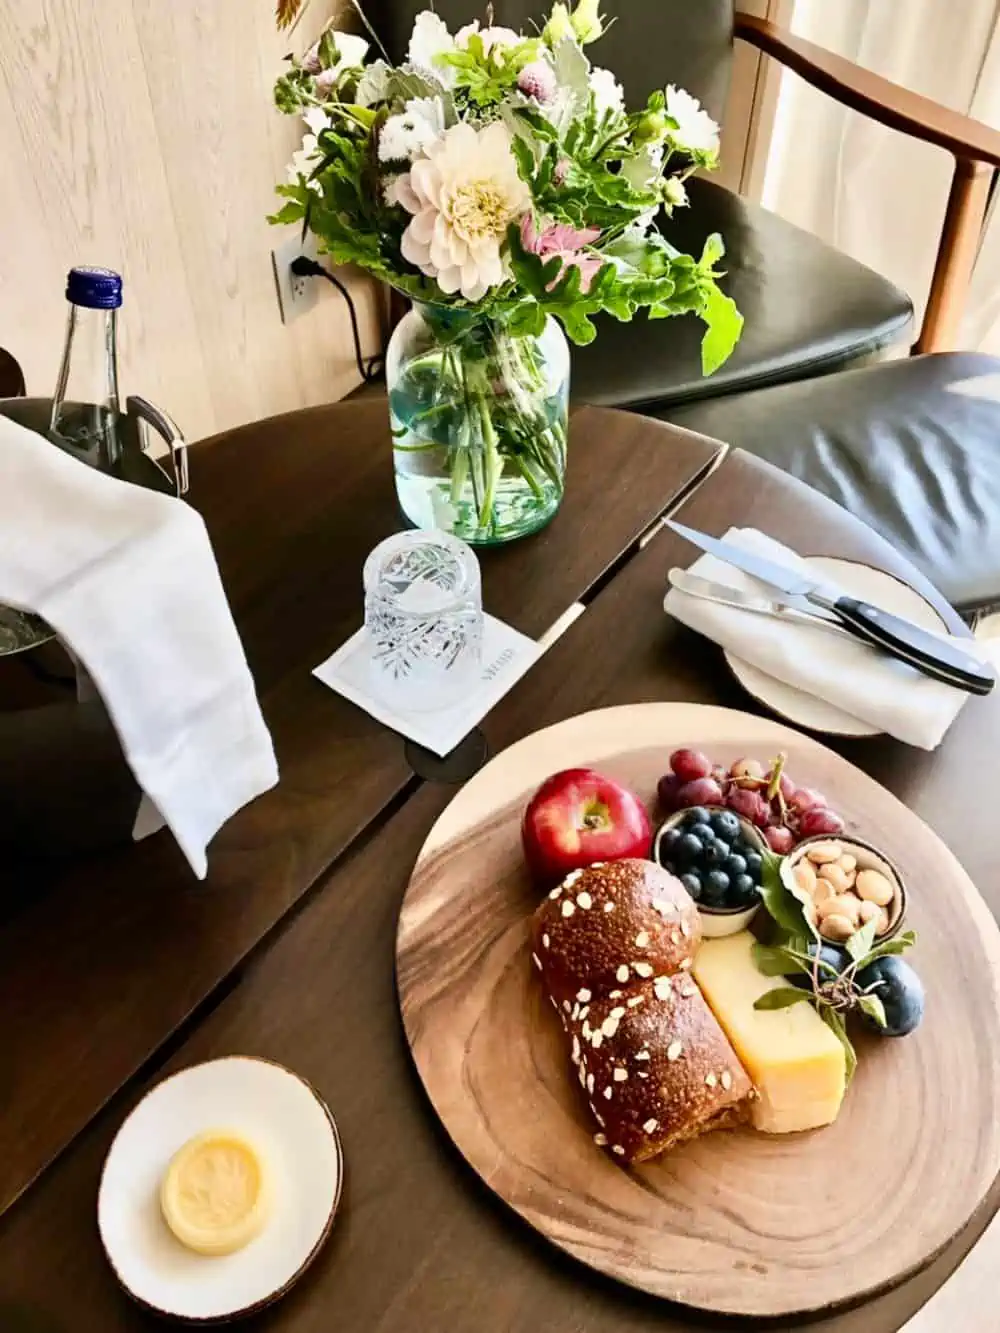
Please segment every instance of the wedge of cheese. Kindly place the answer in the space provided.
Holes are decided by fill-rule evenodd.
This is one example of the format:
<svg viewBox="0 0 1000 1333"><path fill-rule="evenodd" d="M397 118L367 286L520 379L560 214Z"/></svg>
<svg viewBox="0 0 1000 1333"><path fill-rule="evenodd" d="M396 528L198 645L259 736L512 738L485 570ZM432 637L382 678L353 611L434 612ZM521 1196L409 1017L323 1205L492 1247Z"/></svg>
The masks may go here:
<svg viewBox="0 0 1000 1333"><path fill-rule="evenodd" d="M703 942L695 958L692 973L760 1095L753 1105L752 1121L756 1129L772 1134L812 1129L832 1123L839 1111L846 1087L845 1049L808 1002L772 1011L754 1010L754 1002L766 992L789 984L784 978L768 978L759 972L752 958L753 937L747 932Z"/></svg>

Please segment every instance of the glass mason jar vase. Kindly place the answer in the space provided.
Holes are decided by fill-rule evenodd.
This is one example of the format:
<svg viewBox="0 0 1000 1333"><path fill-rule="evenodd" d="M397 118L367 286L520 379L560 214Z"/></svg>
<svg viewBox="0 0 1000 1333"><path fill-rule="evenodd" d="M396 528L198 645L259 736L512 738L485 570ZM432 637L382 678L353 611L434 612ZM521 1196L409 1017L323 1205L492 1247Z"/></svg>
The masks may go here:
<svg viewBox="0 0 1000 1333"><path fill-rule="evenodd" d="M469 311L426 305L412 308L395 329L387 353L386 373L393 441L396 488L403 513L418 529L441 528L474 545L496 545L537 531L553 517L562 499L565 473L570 367L569 349L561 328L550 318L540 336L513 336L502 321Z"/></svg>

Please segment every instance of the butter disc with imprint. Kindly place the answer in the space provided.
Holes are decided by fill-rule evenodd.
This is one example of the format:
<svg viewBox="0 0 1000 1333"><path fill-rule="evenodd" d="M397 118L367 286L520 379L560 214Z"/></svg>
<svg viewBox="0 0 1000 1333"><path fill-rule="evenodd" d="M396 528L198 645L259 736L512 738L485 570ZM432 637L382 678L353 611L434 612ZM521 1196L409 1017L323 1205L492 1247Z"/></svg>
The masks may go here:
<svg viewBox="0 0 1000 1333"><path fill-rule="evenodd" d="M142 1099L123 1123L105 1161L98 1198L98 1224L104 1250L119 1282L136 1301L158 1313L194 1323L232 1319L258 1311L284 1295L314 1259L330 1231L341 1192L343 1161L339 1136L330 1111L314 1089L292 1072L262 1058L229 1057L192 1066L161 1081Z"/></svg>

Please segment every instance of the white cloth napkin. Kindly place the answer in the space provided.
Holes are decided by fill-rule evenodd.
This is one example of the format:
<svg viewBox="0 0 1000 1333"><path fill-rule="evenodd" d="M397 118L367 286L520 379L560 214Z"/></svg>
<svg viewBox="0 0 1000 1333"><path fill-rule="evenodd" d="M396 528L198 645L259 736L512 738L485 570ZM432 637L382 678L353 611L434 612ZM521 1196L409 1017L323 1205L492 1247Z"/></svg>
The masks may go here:
<svg viewBox="0 0 1000 1333"><path fill-rule="evenodd" d="M184 502L114 479L78 462L38 435L0 415L0 602L41 614L85 668L104 701L136 781L170 829L199 879L206 875L206 845L231 815L277 782L279 770L202 518ZM148 807L142 821L149 832Z"/></svg>
<svg viewBox="0 0 1000 1333"><path fill-rule="evenodd" d="M785 622L749 611L722 605L671 588L665 598L665 609L677 619L773 677L826 702L913 746L935 750L969 696L956 688L932 680L899 661L854 639L796 622ZM808 573L808 562L788 548L756 530L732 528L724 538L750 552ZM709 554L702 554L689 569L698 576L761 596L769 593L765 585ZM1000 656L997 643L961 639L961 647L979 660L996 664Z"/></svg>

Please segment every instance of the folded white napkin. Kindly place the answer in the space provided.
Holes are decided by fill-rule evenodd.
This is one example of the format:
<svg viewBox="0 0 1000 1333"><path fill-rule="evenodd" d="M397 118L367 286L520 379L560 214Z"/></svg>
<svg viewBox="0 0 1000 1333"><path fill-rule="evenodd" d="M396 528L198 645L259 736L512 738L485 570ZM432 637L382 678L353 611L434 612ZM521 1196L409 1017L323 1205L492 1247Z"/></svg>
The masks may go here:
<svg viewBox="0 0 1000 1333"><path fill-rule="evenodd" d="M279 771L202 518L184 502L120 481L81 464L38 435L0 415L0 602L43 615L86 670L104 701L137 782L171 830L198 877L206 876L206 844L233 813L277 782ZM148 808L144 815L145 832L150 826Z"/></svg>
<svg viewBox="0 0 1000 1333"><path fill-rule="evenodd" d="M665 598L665 609L677 619L773 677L826 702L913 746L934 750L968 698L968 694L920 674L906 664L856 640L796 621L786 622L745 610L721 605L671 588ZM788 548L756 530L731 528L724 538L752 553L809 573L809 563ZM757 595L769 595L765 585L715 557L704 553L690 568L691 573ZM979 660L996 664L1000 657L997 643L961 639L961 647Z"/></svg>

